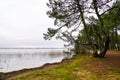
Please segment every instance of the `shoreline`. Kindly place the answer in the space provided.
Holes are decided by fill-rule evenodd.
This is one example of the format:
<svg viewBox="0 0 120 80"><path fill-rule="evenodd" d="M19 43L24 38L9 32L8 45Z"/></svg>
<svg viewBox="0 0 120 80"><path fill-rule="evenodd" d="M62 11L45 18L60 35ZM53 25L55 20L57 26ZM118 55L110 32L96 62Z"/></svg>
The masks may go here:
<svg viewBox="0 0 120 80"><path fill-rule="evenodd" d="M94 58L90 55L89 54L83 55L74 55L73 57L69 58L65 58L60 62L50 64L48 63L40 67L28 69L25 69L8 73L1 75L0 80L31 80L31 79L38 80L57 80L59 79L64 80L68 80L73 79L71 80L79 79L89 80L88 79L94 80L98 80L96 79L101 78L101 80L108 80L106 79L118 80L118 79L120 80L120 72L119 74L120 69L120 65L119 60L120 62L120 56L119 51L108 51L106 57L102 59L98 58ZM58 73L60 74L55 74Z"/></svg>
<svg viewBox="0 0 120 80"><path fill-rule="evenodd" d="M41 66L33 68L23 69L15 71L7 72L0 72L0 80L1 78L4 79L5 78L6 79L10 77L15 76L22 73L34 70L37 70L42 69L48 66L61 64L62 63L70 60L75 58L76 55L74 55L70 58L67 58L63 59L59 62L51 63L47 63Z"/></svg>

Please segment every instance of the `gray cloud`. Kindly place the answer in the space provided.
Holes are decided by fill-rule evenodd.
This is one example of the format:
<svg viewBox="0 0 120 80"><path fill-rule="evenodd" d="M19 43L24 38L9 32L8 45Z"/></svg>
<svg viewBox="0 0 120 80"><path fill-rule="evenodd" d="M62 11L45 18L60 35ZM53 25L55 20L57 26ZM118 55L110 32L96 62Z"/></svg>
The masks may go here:
<svg viewBox="0 0 120 80"><path fill-rule="evenodd" d="M47 47L48 46L56 46L57 43L57 45L62 47L63 45L61 41L57 41L54 39L51 41L44 41L43 37L43 33L46 32L48 27L54 26L53 24L53 20L48 18L48 15L47 17L46 12L48 9L46 5L46 2L49 0L0 0L0 46L5 46L28 45L40 46L43 45ZM53 43L54 42L56 43Z"/></svg>

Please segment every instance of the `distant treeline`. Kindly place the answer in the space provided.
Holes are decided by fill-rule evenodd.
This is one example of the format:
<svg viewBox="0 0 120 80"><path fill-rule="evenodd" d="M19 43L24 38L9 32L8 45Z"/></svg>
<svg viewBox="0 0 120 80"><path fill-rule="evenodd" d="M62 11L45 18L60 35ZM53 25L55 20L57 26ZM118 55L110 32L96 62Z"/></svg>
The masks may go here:
<svg viewBox="0 0 120 80"><path fill-rule="evenodd" d="M16 48L11 48L7 47L9 48L0 48L1 49L66 49L64 48L24 48L20 47Z"/></svg>

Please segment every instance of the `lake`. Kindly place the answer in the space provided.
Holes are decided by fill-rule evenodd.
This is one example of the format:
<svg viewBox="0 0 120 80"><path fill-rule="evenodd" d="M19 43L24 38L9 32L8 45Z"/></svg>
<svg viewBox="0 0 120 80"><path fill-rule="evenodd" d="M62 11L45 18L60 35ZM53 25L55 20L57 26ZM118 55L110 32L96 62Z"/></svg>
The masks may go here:
<svg viewBox="0 0 120 80"><path fill-rule="evenodd" d="M29 49L25 48L19 48L21 49L14 48L16 49L0 49L0 72L8 72L15 71L23 69L26 69L38 67L43 65L47 63L52 63L59 62L64 58L66 57L66 54L64 53L63 52L64 49L40 49L38 48L34 49L36 48L32 49L28 48Z"/></svg>

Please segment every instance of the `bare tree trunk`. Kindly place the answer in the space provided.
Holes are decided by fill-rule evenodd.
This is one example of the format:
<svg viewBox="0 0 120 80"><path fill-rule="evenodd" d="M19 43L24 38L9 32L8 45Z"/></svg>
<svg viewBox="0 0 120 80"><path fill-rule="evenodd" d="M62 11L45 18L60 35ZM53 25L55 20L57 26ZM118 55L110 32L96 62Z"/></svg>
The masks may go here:
<svg viewBox="0 0 120 80"><path fill-rule="evenodd" d="M103 40L100 41L103 41L102 43L103 43L103 48L100 50L100 54L98 54L98 52L96 52L96 50L95 50L95 53L97 56L94 57L104 57L106 55L106 53L109 47L109 35L106 34L106 32L104 31L103 27L104 28L104 22L103 22L103 19L101 17L99 13L97 5L98 5L97 0L93 0L93 4L96 14L100 22L101 30L103 32L104 35L103 36L104 36L104 38L102 38ZM104 38L105 38L105 39ZM104 42L105 41L105 42ZM102 45L102 44L101 45Z"/></svg>
<svg viewBox="0 0 120 80"><path fill-rule="evenodd" d="M94 44L95 47L93 53L93 57L99 57L98 50L99 49L97 44Z"/></svg>
<svg viewBox="0 0 120 80"><path fill-rule="evenodd" d="M118 39L117 27L116 25L115 34L116 38L116 42L115 47L116 45L117 50L119 50L119 46Z"/></svg>
<svg viewBox="0 0 120 80"><path fill-rule="evenodd" d="M104 57L105 56L107 51L109 47L109 41L110 43L109 38L109 36L107 36L105 43L105 45L103 49L100 54L100 57Z"/></svg>

